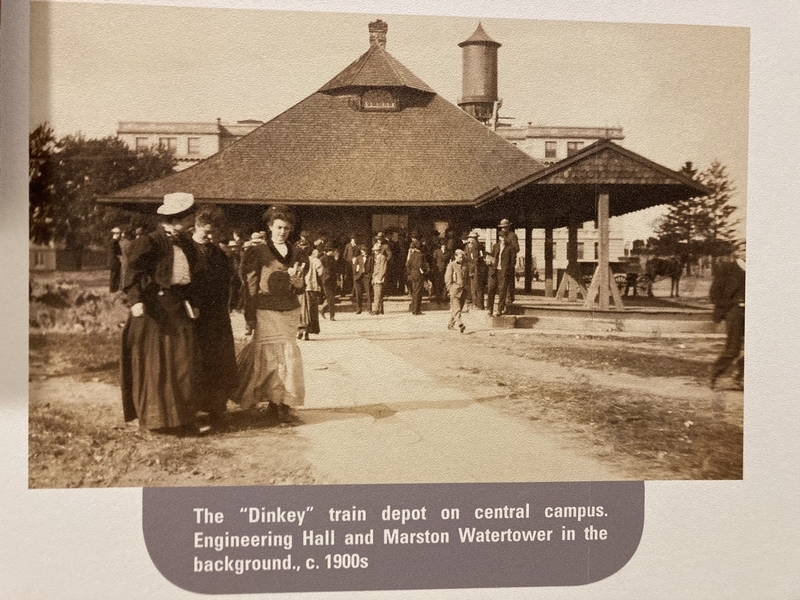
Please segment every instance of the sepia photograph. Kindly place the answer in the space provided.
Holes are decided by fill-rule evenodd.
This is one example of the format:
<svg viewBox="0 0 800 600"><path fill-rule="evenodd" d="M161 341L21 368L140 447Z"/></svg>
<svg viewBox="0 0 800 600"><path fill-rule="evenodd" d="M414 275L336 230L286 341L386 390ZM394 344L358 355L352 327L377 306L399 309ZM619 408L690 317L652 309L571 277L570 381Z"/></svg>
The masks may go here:
<svg viewBox="0 0 800 600"><path fill-rule="evenodd" d="M303 12L35 1L30 4L29 230L29 488L58 488L743 479L745 277L750 35L741 27Z"/></svg>

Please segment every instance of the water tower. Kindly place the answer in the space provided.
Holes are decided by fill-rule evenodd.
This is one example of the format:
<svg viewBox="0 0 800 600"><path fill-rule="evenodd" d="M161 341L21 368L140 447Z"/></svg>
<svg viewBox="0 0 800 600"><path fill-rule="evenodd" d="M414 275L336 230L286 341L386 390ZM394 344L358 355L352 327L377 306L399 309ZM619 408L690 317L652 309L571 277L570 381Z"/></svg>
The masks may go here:
<svg viewBox="0 0 800 600"><path fill-rule="evenodd" d="M478 120L486 123L492 118L498 96L498 86L497 49L502 45L489 38L480 23L474 33L466 40L458 44L463 50L462 55L463 70L462 79L462 97L458 103L463 110Z"/></svg>

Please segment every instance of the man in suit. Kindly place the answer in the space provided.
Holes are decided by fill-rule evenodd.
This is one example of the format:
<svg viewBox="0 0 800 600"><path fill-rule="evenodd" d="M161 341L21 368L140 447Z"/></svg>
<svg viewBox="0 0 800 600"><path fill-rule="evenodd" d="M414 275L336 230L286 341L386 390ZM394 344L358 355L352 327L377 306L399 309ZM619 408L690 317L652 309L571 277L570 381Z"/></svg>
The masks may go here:
<svg viewBox="0 0 800 600"><path fill-rule="evenodd" d="M371 277L373 297L373 301L370 313L374 315L380 314L384 314L383 293L386 281L388 261L380 243L376 242L373 246L372 266Z"/></svg>
<svg viewBox="0 0 800 600"><path fill-rule="evenodd" d="M336 290L337 278L337 266L333 246L326 242L323 247L323 253L319 256L323 266L323 272L321 280L325 300L319 310L320 314L325 317L326 311L330 313L329 317L331 321L335 321Z"/></svg>
<svg viewBox="0 0 800 600"><path fill-rule="evenodd" d="M411 297L410 312L414 315L421 315L422 297L424 289L424 281L428 272L428 266L420 249L420 243L416 240L411 243L406 268L407 277L411 288Z"/></svg>
<svg viewBox="0 0 800 600"><path fill-rule="evenodd" d="M477 232L473 231L469 234L465 250L464 262L467 272L467 277L469 284L469 296L474 307L480 310L484 310L484 281L485 253L479 244Z"/></svg>
<svg viewBox="0 0 800 600"><path fill-rule="evenodd" d="M437 302L442 303L445 301L446 289L444 282L444 276L448 265L453 255L447 248L447 239L442 236L439 240L439 247L434 251L432 265L433 272L432 276L433 290Z"/></svg>
<svg viewBox="0 0 800 600"><path fill-rule="evenodd" d="M506 309L506 305L509 300L510 291L513 287L515 282L516 250L514 244L507 241L508 232L501 228L499 235L499 241L492 249L492 255L494 259L498 291L498 304L497 315L503 315Z"/></svg>
<svg viewBox="0 0 800 600"><path fill-rule="evenodd" d="M366 245L361 244L356 253L351 260L351 269L354 295L355 295L356 314L361 314L363 304L369 311L371 304L370 296L371 280L371 275L373 260L372 255L367 253Z"/></svg>
<svg viewBox="0 0 800 600"><path fill-rule="evenodd" d="M359 246L355 236L351 236L348 244L343 248L342 257L344 261L349 268L345 268L343 272L343 293L355 299L356 292L355 292L352 267L354 258L359 255Z"/></svg>
<svg viewBox="0 0 800 600"><path fill-rule="evenodd" d="M505 242L512 249L513 255L511 258L513 259L512 280L510 287L509 287L506 301L510 304L514 302L515 296L516 259L520 249L518 237L515 232L509 219L503 218L499 224L500 236L505 235Z"/></svg>
<svg viewBox="0 0 800 600"><path fill-rule="evenodd" d="M466 330L461 317L466 298L466 271L464 263L465 253L463 250L457 249L454 254L454 259L447 266L444 278L445 285L449 292L450 298L450 319L448 323L448 329L454 329L456 326L462 334Z"/></svg>
<svg viewBox="0 0 800 600"><path fill-rule="evenodd" d="M745 305L745 260L734 250L729 256L727 261L718 265L710 291L710 297L714 306L713 319L715 323L726 321L727 338L724 350L714 363L710 380L710 388L714 388L718 379L736 361L736 367L733 377L734 383L738 389L743 389L744 359L742 352L744 339Z"/></svg>

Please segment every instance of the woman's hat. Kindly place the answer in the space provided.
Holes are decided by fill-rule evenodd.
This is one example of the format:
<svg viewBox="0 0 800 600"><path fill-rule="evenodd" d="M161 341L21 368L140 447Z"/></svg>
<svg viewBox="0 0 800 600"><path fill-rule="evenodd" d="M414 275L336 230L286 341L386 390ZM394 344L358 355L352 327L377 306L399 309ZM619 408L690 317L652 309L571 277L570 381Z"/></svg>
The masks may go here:
<svg viewBox="0 0 800 600"><path fill-rule="evenodd" d="M469 238L473 238L477 239L479 237L477 232L473 231L471 231L468 235L467 237Z"/></svg>
<svg viewBox="0 0 800 600"><path fill-rule="evenodd" d="M509 220L505 218L501 220L499 225L498 226L498 227L503 228L507 228L511 226L511 224Z"/></svg>
<svg viewBox="0 0 800 600"><path fill-rule="evenodd" d="M194 206L194 197L192 193L178 192L166 194L164 197L163 204L157 208L157 214L170 216L180 214L188 210Z"/></svg>

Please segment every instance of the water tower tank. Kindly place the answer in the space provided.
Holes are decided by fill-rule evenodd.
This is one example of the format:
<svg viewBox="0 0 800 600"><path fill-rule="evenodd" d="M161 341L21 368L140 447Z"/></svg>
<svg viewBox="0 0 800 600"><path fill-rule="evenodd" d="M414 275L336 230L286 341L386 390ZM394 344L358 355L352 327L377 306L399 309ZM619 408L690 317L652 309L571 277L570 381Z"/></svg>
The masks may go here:
<svg viewBox="0 0 800 600"><path fill-rule="evenodd" d="M486 122L491 118L495 101L498 99L497 50L501 45L490 38L479 24L474 33L466 40L458 44L462 49L463 72L462 77L462 97L458 104L464 111L481 121Z"/></svg>

